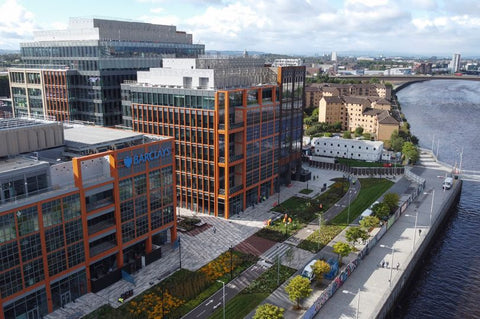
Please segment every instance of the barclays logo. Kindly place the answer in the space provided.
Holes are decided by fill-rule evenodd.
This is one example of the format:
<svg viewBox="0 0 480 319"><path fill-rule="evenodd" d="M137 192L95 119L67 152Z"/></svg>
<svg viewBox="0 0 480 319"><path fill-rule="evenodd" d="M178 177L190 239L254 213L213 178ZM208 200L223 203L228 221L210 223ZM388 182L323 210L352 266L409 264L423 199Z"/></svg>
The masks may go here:
<svg viewBox="0 0 480 319"><path fill-rule="evenodd" d="M148 162L156 159L163 158L164 158L171 155L171 149L167 148L164 148L159 150L143 153L145 154L135 155L133 158L129 156L125 157L123 161L125 166L125 167L129 168L133 165L137 165L139 164Z"/></svg>

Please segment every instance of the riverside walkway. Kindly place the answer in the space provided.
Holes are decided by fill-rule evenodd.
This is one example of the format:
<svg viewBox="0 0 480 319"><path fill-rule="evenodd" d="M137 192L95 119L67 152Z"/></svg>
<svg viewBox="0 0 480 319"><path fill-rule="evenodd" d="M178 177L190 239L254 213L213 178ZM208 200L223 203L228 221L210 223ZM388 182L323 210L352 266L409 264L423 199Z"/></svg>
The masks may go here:
<svg viewBox="0 0 480 319"><path fill-rule="evenodd" d="M454 190L459 186L457 182L451 190L442 190L442 185L444 173L438 170L418 167L412 171L426 180L424 191L390 228L362 261L358 267L338 290L319 311L315 318L370 318L383 317L385 313L384 304L392 293L397 293L407 282L407 268L413 259L420 257L415 254L432 230L431 225L435 223L447 201L451 200ZM388 267L381 267L386 262L390 263Z"/></svg>

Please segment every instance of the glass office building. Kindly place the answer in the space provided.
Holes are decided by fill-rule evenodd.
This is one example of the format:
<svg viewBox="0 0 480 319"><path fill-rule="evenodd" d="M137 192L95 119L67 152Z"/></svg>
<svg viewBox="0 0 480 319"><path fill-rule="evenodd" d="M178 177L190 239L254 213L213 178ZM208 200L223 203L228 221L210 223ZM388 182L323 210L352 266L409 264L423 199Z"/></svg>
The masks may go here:
<svg viewBox="0 0 480 319"><path fill-rule="evenodd" d="M204 53L204 45L193 44L192 35L184 32L177 31L175 26L165 26L146 23L84 18L71 18L67 30L40 31L34 32L34 42L21 43L22 69L10 69L10 82L15 84L11 87L15 116L52 116L57 120L80 120L103 126L112 126L122 123L120 85L124 80L136 80L136 71L161 66L161 57L173 56L182 57L194 57ZM20 84L24 84L23 90L35 83L42 94L36 98L28 98L28 92L23 92ZM60 74L43 74L39 71L46 69L64 73ZM62 87L62 92L55 92L52 84ZM67 97L68 102L54 103L59 99ZM42 97L55 101L42 103ZM29 74L35 77L30 79Z"/></svg>
<svg viewBox="0 0 480 319"><path fill-rule="evenodd" d="M0 161L0 293L1 307L0 318L38 318L63 306L88 292L96 292L121 279L121 270L131 273L161 257L162 246L176 239L174 152L173 138L150 136L131 132L95 127L78 127L66 129L62 135L63 128L56 123L46 123L12 119L0 121L0 135L16 136L15 144L28 143L29 139L41 139L42 134L52 135L58 144L51 148L37 147L35 152L28 148L27 154L11 145L0 148L0 152L9 154L11 158Z"/></svg>
<svg viewBox="0 0 480 319"><path fill-rule="evenodd" d="M305 68L301 66L271 68L265 67L262 60L250 58L200 58L196 59L164 59L165 69L152 69L148 72L138 72L138 82L122 84L124 124L138 132L175 137L177 204L194 211L227 218L240 213L247 208L279 191L280 184L287 186L301 169L301 151Z"/></svg>

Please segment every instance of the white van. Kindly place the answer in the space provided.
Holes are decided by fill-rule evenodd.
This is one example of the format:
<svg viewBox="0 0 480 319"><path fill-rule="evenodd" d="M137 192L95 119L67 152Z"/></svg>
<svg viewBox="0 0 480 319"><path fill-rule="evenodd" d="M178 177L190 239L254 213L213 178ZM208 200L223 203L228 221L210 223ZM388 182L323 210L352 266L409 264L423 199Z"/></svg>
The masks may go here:
<svg viewBox="0 0 480 319"><path fill-rule="evenodd" d="M451 188L453 184L453 179L452 177L449 177L445 178L445 179L442 185L443 190L444 189L448 189L447 190Z"/></svg>
<svg viewBox="0 0 480 319"><path fill-rule="evenodd" d="M313 271L313 266L317 260L315 259L305 266L305 267L301 274L301 276L307 278L311 281L314 279L315 275Z"/></svg>
<svg viewBox="0 0 480 319"><path fill-rule="evenodd" d="M371 209L367 209L360 215L360 219L358 220L361 220L366 217L369 216L371 216L373 212Z"/></svg>

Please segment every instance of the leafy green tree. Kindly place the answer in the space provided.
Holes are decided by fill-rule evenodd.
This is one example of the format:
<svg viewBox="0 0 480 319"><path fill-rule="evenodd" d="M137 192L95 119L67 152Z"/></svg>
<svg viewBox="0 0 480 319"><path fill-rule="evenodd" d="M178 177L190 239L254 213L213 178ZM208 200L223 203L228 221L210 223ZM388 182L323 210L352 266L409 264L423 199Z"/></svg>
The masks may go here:
<svg viewBox="0 0 480 319"><path fill-rule="evenodd" d="M332 133L328 132L324 133L324 136L327 137L332 137L333 136Z"/></svg>
<svg viewBox="0 0 480 319"><path fill-rule="evenodd" d="M400 196L396 193L388 193L384 195L383 202L385 204L389 207L390 213L393 213L398 207Z"/></svg>
<svg viewBox="0 0 480 319"><path fill-rule="evenodd" d="M368 133L363 133L363 136L365 140L371 140L371 134L367 132Z"/></svg>
<svg viewBox="0 0 480 319"><path fill-rule="evenodd" d="M364 131L363 127L360 126L356 128L355 131L355 135L358 136L362 136L362 135Z"/></svg>
<svg viewBox="0 0 480 319"><path fill-rule="evenodd" d="M350 139L352 138L351 133L350 131L344 131L343 134L343 138L346 139Z"/></svg>
<svg viewBox="0 0 480 319"><path fill-rule="evenodd" d="M398 152L402 151L403 143L404 145L404 140L403 138L399 136L399 134L397 130L395 130L392 134L390 140L390 146L393 151Z"/></svg>
<svg viewBox="0 0 480 319"><path fill-rule="evenodd" d="M411 142L405 142L402 147L402 152L406 159L411 163L415 163L419 158L419 153L417 147Z"/></svg>
<svg viewBox="0 0 480 319"><path fill-rule="evenodd" d="M359 240L366 240L370 237L369 236L368 232L363 228L356 226L347 229L345 235L346 239L353 244L354 244Z"/></svg>
<svg viewBox="0 0 480 319"><path fill-rule="evenodd" d="M312 268L314 274L317 281L322 281L324 274L329 273L331 268L330 266L326 261L322 260L317 260L314 264Z"/></svg>
<svg viewBox="0 0 480 319"><path fill-rule="evenodd" d="M310 287L310 279L297 275L291 280L285 288L285 291L289 294L289 298L292 302L296 302L296 309L300 308L300 300L307 297L311 294L312 290Z"/></svg>
<svg viewBox="0 0 480 319"><path fill-rule="evenodd" d="M284 318L284 309L271 304L266 303L261 305L257 307L254 317L253 315L253 319L280 319Z"/></svg>
<svg viewBox="0 0 480 319"><path fill-rule="evenodd" d="M337 132L339 132L342 128L342 123L340 122L335 122L333 125L333 129Z"/></svg>
<svg viewBox="0 0 480 319"><path fill-rule="evenodd" d="M374 216L366 216L360 221L360 225L365 228L368 229L372 228L373 227L378 227L380 221L378 217Z"/></svg>
<svg viewBox="0 0 480 319"><path fill-rule="evenodd" d="M342 242L338 242L333 245L333 252L339 255L339 262L341 266L342 262L343 257L348 256L352 250L352 248L348 243Z"/></svg>
<svg viewBox="0 0 480 319"><path fill-rule="evenodd" d="M373 215L380 219L381 220L386 220L390 214L390 210L389 206L384 203L379 203L377 204L376 204L372 207Z"/></svg>

